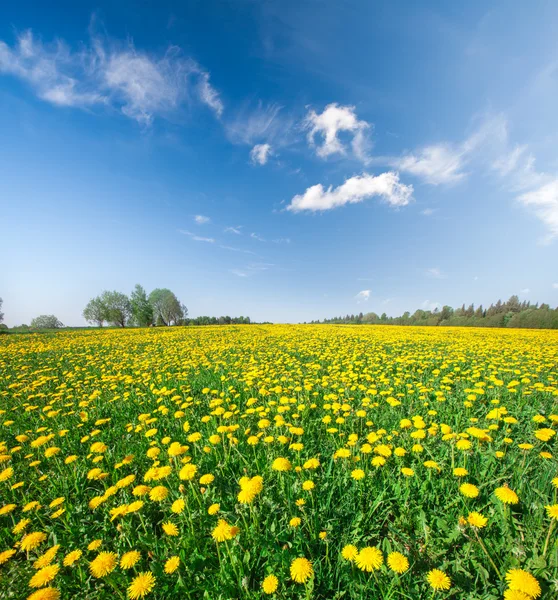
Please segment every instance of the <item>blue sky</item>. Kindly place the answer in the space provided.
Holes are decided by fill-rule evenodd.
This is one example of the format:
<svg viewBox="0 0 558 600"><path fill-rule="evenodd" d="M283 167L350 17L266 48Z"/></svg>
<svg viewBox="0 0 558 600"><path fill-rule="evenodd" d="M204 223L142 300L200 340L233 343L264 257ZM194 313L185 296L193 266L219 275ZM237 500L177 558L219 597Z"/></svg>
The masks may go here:
<svg viewBox="0 0 558 600"><path fill-rule="evenodd" d="M129 293L138 281L148 290L169 286L188 307L191 315L249 315L252 319L292 322L367 311L394 314L437 305L486 304L517 293L521 298L558 305L558 4L554 2L363 2L359 0L245 0L77 2L21 2L4 2L0 10L0 205L2 214L0 292L8 325L27 323L36 315L54 313L67 325L85 324L80 314L89 298L108 288Z"/></svg>

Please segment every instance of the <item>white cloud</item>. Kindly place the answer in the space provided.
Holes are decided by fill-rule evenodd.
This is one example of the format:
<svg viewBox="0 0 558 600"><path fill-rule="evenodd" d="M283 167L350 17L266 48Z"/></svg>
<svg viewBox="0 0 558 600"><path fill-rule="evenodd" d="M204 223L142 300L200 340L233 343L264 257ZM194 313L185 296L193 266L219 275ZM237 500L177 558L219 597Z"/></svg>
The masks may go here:
<svg viewBox="0 0 558 600"><path fill-rule="evenodd" d="M248 273L239 269L230 269L229 272L239 277L248 277Z"/></svg>
<svg viewBox="0 0 558 600"><path fill-rule="evenodd" d="M558 289L558 283L553 283L552 286L554 289Z"/></svg>
<svg viewBox="0 0 558 600"><path fill-rule="evenodd" d="M230 227L226 227L224 230L225 233L233 233L239 235L241 235L241 230L243 226L228 226Z"/></svg>
<svg viewBox="0 0 558 600"><path fill-rule="evenodd" d="M527 148L527 145L516 145L514 149L500 157L493 162L492 167L500 176L504 177L515 171L521 158L524 154Z"/></svg>
<svg viewBox="0 0 558 600"><path fill-rule="evenodd" d="M400 183L398 174L394 172L386 172L376 176L366 174L352 177L336 188L330 187L326 189L320 183L307 189L304 194L295 196L292 200L287 209L293 212L307 211L320 211L329 210L350 203L358 203L368 198L378 196L391 206L396 207L408 205L412 199L413 186Z"/></svg>
<svg viewBox="0 0 558 600"><path fill-rule="evenodd" d="M432 216L430 215L434 214L435 210L431 208L427 208L421 211L421 213L422 215L427 216Z"/></svg>
<svg viewBox="0 0 558 600"><path fill-rule="evenodd" d="M197 223L195 224L201 225L209 223L212 220L208 217L203 215L195 215L194 220Z"/></svg>
<svg viewBox="0 0 558 600"><path fill-rule="evenodd" d="M461 170L463 166L463 155L462 151L454 149L450 146L446 144L440 144L425 147L416 154L412 154L405 156L398 160L394 161L394 165L399 169L410 173L420 178L433 185L438 185L444 183L454 183L462 179L465 175Z"/></svg>
<svg viewBox="0 0 558 600"><path fill-rule="evenodd" d="M363 290L356 294L355 299L359 302L364 302L368 301L369 298L371 293L371 290Z"/></svg>
<svg viewBox="0 0 558 600"><path fill-rule="evenodd" d="M558 236L558 178L554 178L548 182L530 191L523 194L518 197L519 202L533 211L536 216L545 224L549 232L543 241L549 242Z"/></svg>
<svg viewBox="0 0 558 600"><path fill-rule="evenodd" d="M253 164L265 165L267 163L268 159L271 154L271 145L266 143L267 144L258 144L253 147L250 153L250 157Z"/></svg>
<svg viewBox="0 0 558 600"><path fill-rule="evenodd" d="M189 237L194 241L210 243L215 243L215 239L214 238L202 237L192 233L186 230L179 230L179 234L180 233Z"/></svg>
<svg viewBox="0 0 558 600"><path fill-rule="evenodd" d="M445 276L441 271L440 269L436 267L431 267L433 268L427 268L425 272L428 277L440 279L445 277Z"/></svg>
<svg viewBox="0 0 558 600"><path fill-rule="evenodd" d="M246 104L239 109L234 116L225 123L225 130L232 143L252 145L263 143L268 143L276 147L285 145L289 142L293 123L293 119L282 114L282 107L277 104L265 105L259 101L256 106Z"/></svg>
<svg viewBox="0 0 558 600"><path fill-rule="evenodd" d="M401 171L410 173L432 185L449 184L454 184L465 178L467 174L464 169L467 164L481 156L486 149L495 146L501 146L507 138L507 124L503 115L497 115L492 117L484 118L472 134L459 144L453 144L444 142L428 145L401 157L388 159L387 163Z"/></svg>
<svg viewBox="0 0 558 600"><path fill-rule="evenodd" d="M255 233L251 233L250 236L252 238L258 241L262 242L266 242L266 239L261 236L260 235Z"/></svg>
<svg viewBox="0 0 558 600"><path fill-rule="evenodd" d="M122 46L97 37L92 38L90 44L74 52L61 40L48 45L33 37L33 31L29 30L19 35L13 47L0 40L0 73L14 76L26 81L40 98L58 106L83 108L103 104L120 109L123 114L145 125L150 125L155 116L165 116L185 105L194 95L219 116L224 108L216 90L210 85L208 73L192 59L184 56L178 47L171 45L163 55L156 56L137 50L131 41Z"/></svg>
<svg viewBox="0 0 558 600"><path fill-rule="evenodd" d="M520 290L520 294L525 295L529 294L530 293L530 289L529 288L525 288Z"/></svg>
<svg viewBox="0 0 558 600"><path fill-rule="evenodd" d="M365 132L371 127L367 122L358 120L354 106L339 106L336 102L326 106L322 113L318 114L313 110L309 111L303 123L304 128L308 129L308 141L312 146L316 146L315 139L316 133L323 138L322 144L317 146L316 152L320 157L324 158L337 153L346 155L346 148L338 136L338 132L347 132L353 134L351 145L355 156L360 160L367 162L368 141Z"/></svg>
<svg viewBox="0 0 558 600"><path fill-rule="evenodd" d="M291 239L289 238L277 238L272 240L272 242L276 244L289 244L291 243Z"/></svg>

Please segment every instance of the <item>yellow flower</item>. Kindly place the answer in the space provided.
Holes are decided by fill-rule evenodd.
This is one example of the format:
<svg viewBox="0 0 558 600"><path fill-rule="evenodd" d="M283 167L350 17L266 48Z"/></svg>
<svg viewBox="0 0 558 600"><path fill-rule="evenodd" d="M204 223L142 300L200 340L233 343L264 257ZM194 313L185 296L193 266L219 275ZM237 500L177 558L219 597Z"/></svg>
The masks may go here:
<svg viewBox="0 0 558 600"><path fill-rule="evenodd" d="M545 508L547 512L548 517L552 518L553 519L558 519L558 504L553 504L555 505L549 505L545 506Z"/></svg>
<svg viewBox="0 0 558 600"><path fill-rule="evenodd" d="M497 487L494 493L499 500L505 504L511 504L513 505L518 503L519 499L516 493L507 486Z"/></svg>
<svg viewBox="0 0 558 600"><path fill-rule="evenodd" d="M60 592L55 588L49 587L45 587L45 588L37 590L28 596L27 600L60 600Z"/></svg>
<svg viewBox="0 0 558 600"><path fill-rule="evenodd" d="M211 474L207 474L202 476L199 480L200 484L204 485L208 485L212 483L215 479L214 475Z"/></svg>
<svg viewBox="0 0 558 600"><path fill-rule="evenodd" d="M223 519L219 519L217 526L213 529L212 534L213 539L217 542L223 542L231 539L235 536L230 525Z"/></svg>
<svg viewBox="0 0 558 600"><path fill-rule="evenodd" d="M391 552L387 558L387 563L389 568L396 573L400 574L408 570L409 566L409 562L406 556L398 552Z"/></svg>
<svg viewBox="0 0 558 600"><path fill-rule="evenodd" d="M318 536L320 540L325 540L327 536L327 532L325 531L321 531Z"/></svg>
<svg viewBox="0 0 558 600"><path fill-rule="evenodd" d="M451 586L451 580L444 571L437 569L432 569L427 575L427 580L431 588L435 590L449 590Z"/></svg>
<svg viewBox="0 0 558 600"><path fill-rule="evenodd" d="M262 585L262 589L265 594L271 595L277 590L278 586L278 579L274 574L270 574L263 580Z"/></svg>
<svg viewBox="0 0 558 600"><path fill-rule="evenodd" d="M305 583L308 579L312 577L314 573L313 569L312 564L308 559L301 557L293 560L290 567L290 573L291 577L295 582L300 583Z"/></svg>
<svg viewBox="0 0 558 600"><path fill-rule="evenodd" d="M129 600L136 600L143 597L152 591L156 583L156 579L151 572L142 572L133 579L128 588L127 593Z"/></svg>
<svg viewBox="0 0 558 600"><path fill-rule="evenodd" d="M28 551L33 550L46 540L47 537L45 533L39 532L33 532L26 535L22 540L19 548L23 551Z"/></svg>
<svg viewBox="0 0 558 600"><path fill-rule="evenodd" d="M408 477L412 477L415 474L413 469L405 467L403 467L402 469L401 467L401 472L404 476Z"/></svg>
<svg viewBox="0 0 558 600"><path fill-rule="evenodd" d="M345 546L344 546L341 552L342 557L350 562L353 562L358 554L358 550L356 546L350 544Z"/></svg>
<svg viewBox="0 0 558 600"><path fill-rule="evenodd" d="M38 588L44 586L52 581L58 573L60 568L57 564L46 566L37 571L30 581L29 584L30 587Z"/></svg>
<svg viewBox="0 0 558 600"><path fill-rule="evenodd" d="M177 536L179 532L177 526L173 523L169 521L163 523L162 528L166 535L174 537Z"/></svg>
<svg viewBox="0 0 558 600"><path fill-rule="evenodd" d="M504 600L530 600L530 597L526 594L518 590L513 590L509 589L504 591Z"/></svg>
<svg viewBox="0 0 558 600"><path fill-rule="evenodd" d="M310 491L315 488L315 486L314 482L310 480L307 480L303 482L302 486L303 490L308 491Z"/></svg>
<svg viewBox="0 0 558 600"><path fill-rule="evenodd" d="M298 517L294 517L290 519L289 524L290 526L294 528L298 527L301 523L301 519Z"/></svg>
<svg viewBox="0 0 558 600"><path fill-rule="evenodd" d="M171 507L171 511L177 514L178 514L182 513L185 507L185 501L182 499L178 499L173 502L173 503Z"/></svg>
<svg viewBox="0 0 558 600"><path fill-rule="evenodd" d="M60 548L60 545L56 545L50 548L39 557L35 561L33 564L33 568L40 569L47 566L51 564Z"/></svg>
<svg viewBox="0 0 558 600"><path fill-rule="evenodd" d="M115 569L117 562L117 555L112 552L102 552L90 563L89 568L92 576L96 578L102 578L109 574Z"/></svg>
<svg viewBox="0 0 558 600"><path fill-rule="evenodd" d="M65 566L72 566L79 560L82 555L82 551L78 549L70 552L64 557L63 564Z"/></svg>
<svg viewBox="0 0 558 600"><path fill-rule="evenodd" d="M16 554L16 550L14 549L9 549L4 551L0 552L0 565L7 563L12 557L12 556Z"/></svg>
<svg viewBox="0 0 558 600"><path fill-rule="evenodd" d="M90 551L94 551L98 549L102 544L102 540L98 539L94 540L88 544L87 549Z"/></svg>
<svg viewBox="0 0 558 600"><path fill-rule="evenodd" d="M170 574L174 573L178 568L180 564L180 558L177 556L171 556L165 563L165 568L164 566L165 573Z"/></svg>
<svg viewBox="0 0 558 600"><path fill-rule="evenodd" d="M149 494L149 498L153 501L159 502L165 500L169 494L169 490L164 486L157 486L152 488Z"/></svg>
<svg viewBox="0 0 558 600"><path fill-rule="evenodd" d="M272 469L278 471L288 471L292 469L292 465L290 461L289 460L285 458L279 457L274 460L272 464Z"/></svg>
<svg viewBox="0 0 558 600"><path fill-rule="evenodd" d="M477 512L470 512L467 518L467 521L471 526L479 529L485 527L487 523L487 519L481 514Z"/></svg>
<svg viewBox="0 0 558 600"><path fill-rule="evenodd" d="M370 572L380 569L384 561L382 553L377 547L363 547L359 552L355 559L356 566L363 571Z"/></svg>
<svg viewBox="0 0 558 600"><path fill-rule="evenodd" d="M141 556L140 552L134 550L127 552L121 557L120 562L120 567L125 570L129 569L135 566L138 561L140 560Z"/></svg>
<svg viewBox="0 0 558 600"><path fill-rule="evenodd" d="M356 469L351 472L351 476L354 480L358 480L356 481L363 479L365 476L365 472L361 469Z"/></svg>
<svg viewBox="0 0 558 600"><path fill-rule="evenodd" d="M220 509L220 504L216 503L213 503L208 509L208 514L210 515L214 515L218 513Z"/></svg>
<svg viewBox="0 0 558 600"><path fill-rule="evenodd" d="M522 592L532 598L536 598L541 595L541 589L540 585L535 577L527 571L520 569L509 569L506 574L506 581L507 579L509 589Z"/></svg>
<svg viewBox="0 0 558 600"><path fill-rule="evenodd" d="M479 494L479 489L474 485L469 483L465 483L460 486L459 491L465 496L469 498L476 498Z"/></svg>
<svg viewBox="0 0 558 600"><path fill-rule="evenodd" d="M0 482L6 481L13 476L14 472L13 467L9 467L0 472Z"/></svg>
<svg viewBox="0 0 558 600"><path fill-rule="evenodd" d="M191 463L187 463L182 468L179 473L179 479L187 481L193 480L196 475L197 471L197 466Z"/></svg>
<svg viewBox="0 0 558 600"><path fill-rule="evenodd" d="M12 528L12 533L16 535L20 533L28 526L31 521L30 519L22 519Z"/></svg>

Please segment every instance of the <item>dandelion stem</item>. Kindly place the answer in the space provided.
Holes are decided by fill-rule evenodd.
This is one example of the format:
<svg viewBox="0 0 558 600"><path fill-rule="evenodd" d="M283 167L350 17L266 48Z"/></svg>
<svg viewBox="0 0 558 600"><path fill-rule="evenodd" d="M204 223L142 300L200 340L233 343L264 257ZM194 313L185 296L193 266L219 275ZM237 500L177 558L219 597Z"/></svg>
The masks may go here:
<svg viewBox="0 0 558 600"><path fill-rule="evenodd" d="M554 525L555 521L554 518L551 522L548 532L545 542L542 556L545 557L548 549L549 542Z"/></svg>
<svg viewBox="0 0 558 600"><path fill-rule="evenodd" d="M502 579L502 576L499 570L490 555L484 543L479 536L476 530L477 529L474 530L475 536L480 545L490 562L492 566L498 575L499 578Z"/></svg>

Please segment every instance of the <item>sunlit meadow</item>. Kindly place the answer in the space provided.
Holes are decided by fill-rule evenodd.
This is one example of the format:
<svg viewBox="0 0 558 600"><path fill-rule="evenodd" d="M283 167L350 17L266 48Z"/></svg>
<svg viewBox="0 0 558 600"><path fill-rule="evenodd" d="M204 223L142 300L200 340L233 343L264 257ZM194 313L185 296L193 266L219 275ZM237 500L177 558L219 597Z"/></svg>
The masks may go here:
<svg viewBox="0 0 558 600"><path fill-rule="evenodd" d="M83 331L0 337L0 598L21 600L92 599L277 599L448 598L525 600L558 596L558 476L556 432L558 425L558 333L549 331L343 326L236 326L222 327Z"/></svg>

